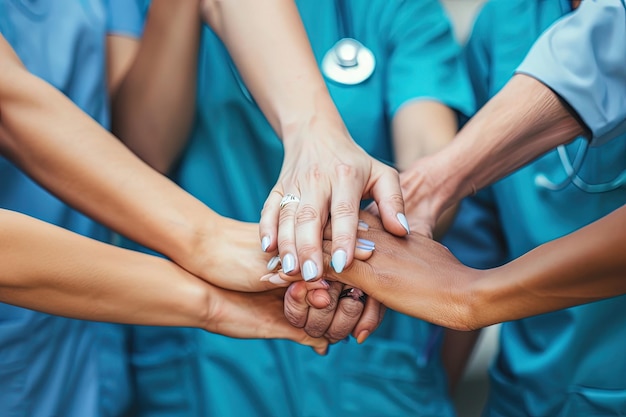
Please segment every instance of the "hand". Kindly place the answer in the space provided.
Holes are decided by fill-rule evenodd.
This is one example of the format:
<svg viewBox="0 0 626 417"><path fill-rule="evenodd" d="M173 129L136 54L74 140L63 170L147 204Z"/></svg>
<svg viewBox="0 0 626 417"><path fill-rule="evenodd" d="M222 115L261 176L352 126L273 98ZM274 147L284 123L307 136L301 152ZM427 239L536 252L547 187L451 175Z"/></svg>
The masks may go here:
<svg viewBox="0 0 626 417"><path fill-rule="evenodd" d="M389 308L442 326L460 330L474 329L472 307L473 293L468 289L487 272L474 270L463 265L441 244L417 234L398 238L387 233L375 216L362 211L360 216L369 226L369 231L360 233L363 237L376 243L376 249L371 258L364 262L357 259L339 275L331 269L326 268L325 280L340 280L346 284L360 289ZM330 263L330 246L325 245L325 262Z"/></svg>
<svg viewBox="0 0 626 417"><path fill-rule="evenodd" d="M291 326L283 314L283 300L286 289L278 289L257 293L243 293L216 288L216 292L206 328L207 331L237 338L288 339L304 345L310 346L319 354L325 354L328 346L328 340L324 338L314 338L310 336L303 330Z"/></svg>
<svg viewBox="0 0 626 417"><path fill-rule="evenodd" d="M329 282L330 287L328 291L328 304L322 308L314 308L315 303L309 299L313 293L306 282L299 281L292 283L285 295L285 317L294 327L303 328L311 337L319 337L323 336L328 339L330 343L334 343L347 337L351 334L356 338L358 343L362 343L370 334L374 332L382 321L386 309L383 305L368 296L361 290L343 284L339 282Z"/></svg>
<svg viewBox="0 0 626 417"><path fill-rule="evenodd" d="M332 241L333 267L339 272L352 262L355 245L360 201L364 198L373 198L377 203L385 229L396 235L402 236L408 233L398 175L395 170L371 158L350 138L345 130L333 134L309 132L303 132L294 140L285 140L285 157L279 178L263 208L260 224L260 235L263 248L267 250L278 250L282 259L283 270L291 276L300 272L305 280L320 278L322 274L322 233L330 216L332 227ZM282 198L290 193L300 199L280 207Z"/></svg>
<svg viewBox="0 0 626 417"><path fill-rule="evenodd" d="M445 185L438 181L439 177L436 169L441 167L441 162L433 166L431 157L424 157L416 161L411 167L400 174L400 180L407 220L412 231L418 234L431 238L436 235L441 235L440 229L447 229L455 214L455 209L445 197L450 194L446 190ZM368 211L372 212L368 206Z"/></svg>
<svg viewBox="0 0 626 417"><path fill-rule="evenodd" d="M289 285L289 283L280 279L278 274L268 271L267 266L269 261L275 253L265 253L258 248L258 226L253 223L247 223L225 218L220 218L218 223L212 225L211 229L203 232L198 232L196 248L187 255L185 260L178 260L177 263L185 266L188 270L211 284L227 289L236 291L251 292L263 291ZM262 282L262 276L266 276Z"/></svg>
<svg viewBox="0 0 626 417"><path fill-rule="evenodd" d="M304 328L307 333L315 338L323 335L332 343L343 339L352 334L360 344L377 328L384 316L385 307L359 289L344 285L338 282L328 282L324 280L310 282L296 281L290 286L285 295L285 315L290 323L297 327ZM373 250L364 250L360 244L355 251L355 259L365 260L372 256ZM330 230L325 230L325 236L330 235ZM359 230L366 230L363 226Z"/></svg>

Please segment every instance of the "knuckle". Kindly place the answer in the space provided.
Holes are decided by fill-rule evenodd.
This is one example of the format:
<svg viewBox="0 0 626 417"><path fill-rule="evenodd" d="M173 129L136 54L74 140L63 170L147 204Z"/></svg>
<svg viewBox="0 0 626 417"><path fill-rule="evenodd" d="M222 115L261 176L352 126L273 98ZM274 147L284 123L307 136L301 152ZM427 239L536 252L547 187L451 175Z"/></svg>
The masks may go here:
<svg viewBox="0 0 626 417"><path fill-rule="evenodd" d="M319 213L315 207L309 204L306 204L299 207L295 216L295 221L297 227L301 225L306 224L313 222L319 222Z"/></svg>
<svg viewBox="0 0 626 417"><path fill-rule="evenodd" d="M357 212L357 206L351 202L347 201L341 201L333 206L331 216L335 219L340 219L350 217L355 217Z"/></svg>
<svg viewBox="0 0 626 417"><path fill-rule="evenodd" d="M348 178L354 175L355 171L353 167L351 165L343 163L341 163L335 166L335 172L338 178Z"/></svg>
<svg viewBox="0 0 626 417"><path fill-rule="evenodd" d="M339 309L340 313L347 318L352 319L358 319L361 315L363 311L363 305L360 301L356 301L347 297L345 302L340 303Z"/></svg>
<svg viewBox="0 0 626 417"><path fill-rule="evenodd" d="M295 327L300 328L304 326L306 316L306 312L301 310L285 304L284 313L285 317L290 324Z"/></svg>
<svg viewBox="0 0 626 417"><path fill-rule="evenodd" d="M351 333L352 329L349 325L341 325L343 326L332 327L326 332L325 336L329 338L329 339L338 340L344 339L346 337Z"/></svg>
<svg viewBox="0 0 626 417"><path fill-rule="evenodd" d="M315 320L309 320L306 324L305 328L305 332L310 336L315 337L319 337L323 336L326 332L328 326L327 322L317 319Z"/></svg>

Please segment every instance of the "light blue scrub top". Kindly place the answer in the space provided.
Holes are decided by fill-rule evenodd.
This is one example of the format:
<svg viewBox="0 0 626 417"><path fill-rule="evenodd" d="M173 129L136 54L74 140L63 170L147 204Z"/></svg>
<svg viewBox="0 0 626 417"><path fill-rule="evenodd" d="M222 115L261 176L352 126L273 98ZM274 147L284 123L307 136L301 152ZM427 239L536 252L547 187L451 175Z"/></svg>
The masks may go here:
<svg viewBox="0 0 626 417"><path fill-rule="evenodd" d="M129 401L128 372L125 365L123 327L56 317L0 303L0 415L4 417L26 417L61 416L66 417L119 416ZM0 30L29 70L58 88L97 121L108 128L109 122L105 70L105 35L112 32L137 36L141 17L127 0L0 0ZM100 240L107 240L110 234L107 230L65 205L38 186L6 159L0 157L0 207L21 212Z"/></svg>
<svg viewBox="0 0 626 417"><path fill-rule="evenodd" d="M503 324L501 330L500 351L490 370L490 393L484 416L535 417L626 415L626 296ZM502 229L496 232L505 236L501 242L509 258L515 258L544 243L574 231L609 213L626 202L626 187L604 193L591 194L583 192L571 184L561 191L551 191L535 186L535 176L544 174L552 181L557 182L566 177L556 151L552 151L484 191L481 197L490 196L492 207L498 213L492 220ZM497 0L488 2L479 14L466 49L468 64L479 107L504 86L540 34L557 19L572 10L569 2L548 0ZM579 175L589 183L606 182L626 169L626 138L621 137L602 146L590 149ZM547 59L533 61L538 72L544 74L560 70ZM542 52L542 56L571 54L564 44L557 49ZM577 53L571 55L572 61L580 59L580 55L587 47L573 39ZM610 39L599 36L596 51L603 51ZM582 138L567 146L571 159ZM586 0L582 7L595 2ZM532 73L529 64L524 70ZM589 86L592 95L597 91Z"/></svg>
<svg viewBox="0 0 626 417"><path fill-rule="evenodd" d="M440 332L430 324L389 311L381 327L362 346L352 342L331 346L329 356L320 357L309 348L285 341L237 340L196 330L135 328L133 360L139 389L139 416L270 416L274 417L345 416L450 416L454 414L446 390L446 381L438 354ZM383 160L392 160L390 121L401 106L411 100L434 99L466 113L474 108L470 88L449 23L437 1L400 1L396 0L346 1L355 33L341 33L335 0L303 1L297 2L319 64L327 50L343 36L352 35L373 51L378 65L371 78L359 85L349 86L328 82L328 87L353 137L366 151ZM247 221L258 221L262 206L279 173L283 156L282 145L257 107L245 97L225 48L208 28L203 28L199 75L197 122L189 144L173 177L180 185L221 214Z"/></svg>

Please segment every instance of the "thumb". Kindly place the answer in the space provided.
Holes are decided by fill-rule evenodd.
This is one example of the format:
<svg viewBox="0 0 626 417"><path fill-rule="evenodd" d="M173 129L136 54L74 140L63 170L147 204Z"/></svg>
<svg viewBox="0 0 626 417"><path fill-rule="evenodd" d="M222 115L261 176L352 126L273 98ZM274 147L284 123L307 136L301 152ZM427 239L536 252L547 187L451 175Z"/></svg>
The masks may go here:
<svg viewBox="0 0 626 417"><path fill-rule="evenodd" d="M377 205L380 217L386 230L391 233L397 236L403 236L410 233L410 228L405 213L404 202L397 172L391 168L381 164L377 169L382 170L381 174L373 185L370 192Z"/></svg>

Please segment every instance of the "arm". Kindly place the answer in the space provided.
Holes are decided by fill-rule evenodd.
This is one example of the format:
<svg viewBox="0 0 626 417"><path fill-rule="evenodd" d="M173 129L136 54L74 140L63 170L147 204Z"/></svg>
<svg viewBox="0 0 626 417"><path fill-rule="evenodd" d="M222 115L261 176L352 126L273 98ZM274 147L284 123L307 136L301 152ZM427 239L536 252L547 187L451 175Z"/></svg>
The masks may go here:
<svg viewBox="0 0 626 417"><path fill-rule="evenodd" d="M408 204L414 205L414 220L420 233L429 236L442 213L456 202L515 170L556 146L566 143L585 132L584 128L568 110L561 100L545 85L534 79L524 75L515 75L508 84L469 121L448 146L433 155L423 158L415 163L407 173L412 179L412 186L416 191Z"/></svg>
<svg viewBox="0 0 626 417"><path fill-rule="evenodd" d="M312 346L320 353L325 352L327 341L313 339L289 325L283 315L282 302L283 289L259 294L236 293L215 287L195 277L173 263L161 258L119 248L93 240L15 212L0 209L0 252L3 267L0 276L0 301L53 314L81 319L147 325L196 327L238 338L284 338Z"/></svg>
<svg viewBox="0 0 626 417"><path fill-rule="evenodd" d="M340 275L328 270L328 279L340 279L345 283L359 287L390 308L455 330L473 330L504 321L515 320L619 295L626 293L626 280L623 275L626 270L626 234L622 233L626 226L626 205L607 216L571 234L540 246L515 260L497 268L481 271L466 267L456 260L445 247L425 237L413 235L400 239L388 236L368 213L361 213L371 226L365 234L367 238L377 242L376 253L366 262L357 261Z"/></svg>
<svg viewBox="0 0 626 417"><path fill-rule="evenodd" d="M429 234L442 211L451 204L515 170L543 153L580 135L591 136L594 142L600 143L626 131L626 115L624 101L626 90L626 5L623 0L581 2L577 11L553 25L535 44L511 81L477 113L449 147L432 158L424 159L412 169L415 185L421 192L414 198L419 208L419 232Z"/></svg>
<svg viewBox="0 0 626 417"><path fill-rule="evenodd" d="M128 37L113 35L108 37L108 61L112 90L112 130L125 144L151 166L163 173L168 172L184 147L194 118L195 110L196 78L200 33L199 0L172 1L166 0L154 0L151 4L141 42Z"/></svg>
<svg viewBox="0 0 626 417"><path fill-rule="evenodd" d="M232 289L255 290L271 287L257 280L263 273L269 256L260 252L256 243L256 226L222 218L143 163L122 144L77 108L58 91L26 71L6 42L0 37L0 150L35 179L66 202L120 233L167 256L197 276ZM232 271L238 271L237 279L233 279Z"/></svg>
<svg viewBox="0 0 626 417"><path fill-rule="evenodd" d="M260 223L260 236L263 250L279 249L284 265L293 275L306 263L304 278L309 279L320 278L322 271L321 232L331 215L334 251L344 251L347 265L351 262L355 246L359 204L362 198L373 198L377 201L385 227L397 236L408 233L400 219L405 219L397 172L368 156L350 137L331 99L317 66L294 2L290 0L267 0L203 1L203 15L227 47L253 96L285 146L285 157L280 176L264 207ZM301 199L300 204L289 204L281 211L279 206L282 196L291 192Z"/></svg>

